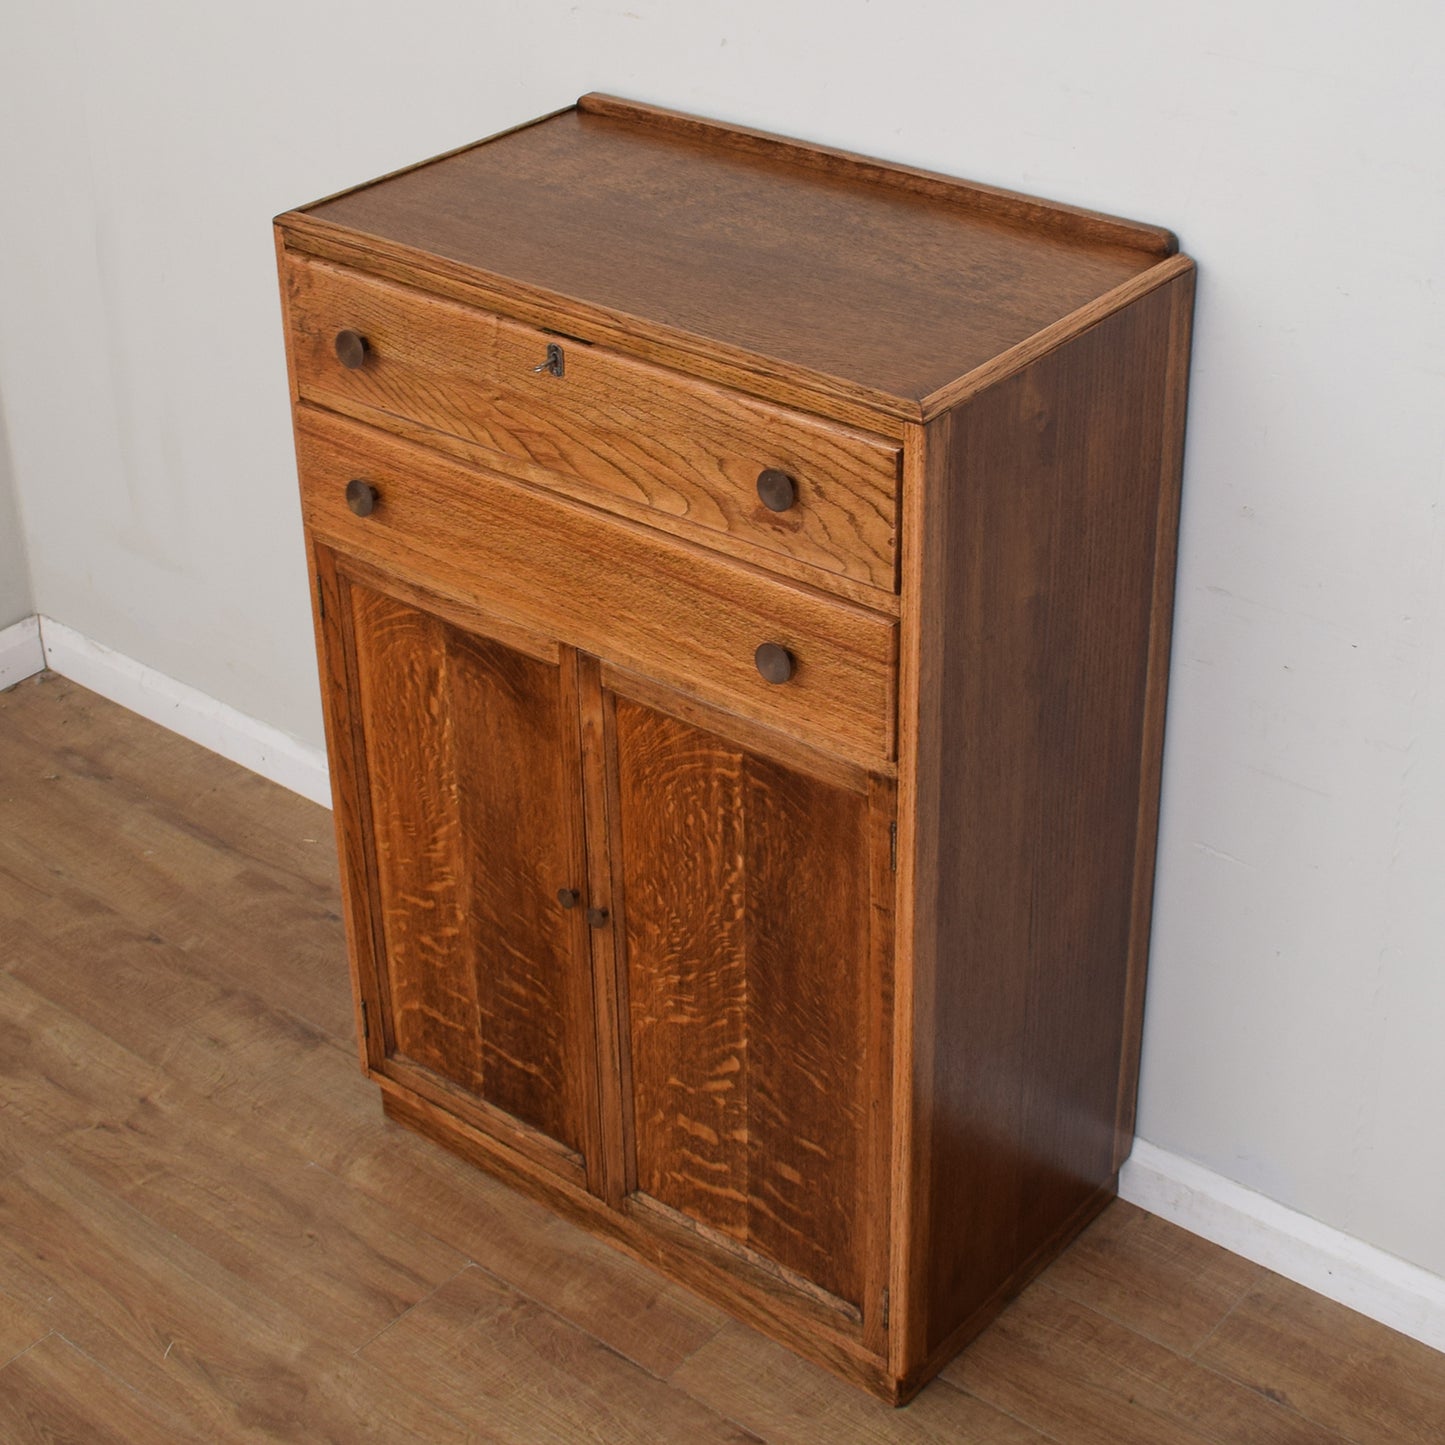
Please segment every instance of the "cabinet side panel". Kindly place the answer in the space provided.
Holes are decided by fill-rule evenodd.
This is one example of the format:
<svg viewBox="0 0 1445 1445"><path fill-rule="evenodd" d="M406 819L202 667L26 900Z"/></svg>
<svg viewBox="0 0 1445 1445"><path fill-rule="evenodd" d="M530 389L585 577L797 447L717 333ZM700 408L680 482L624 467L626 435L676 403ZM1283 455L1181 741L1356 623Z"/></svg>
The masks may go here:
<svg viewBox="0 0 1445 1445"><path fill-rule="evenodd" d="M944 647L939 675L937 898L931 920L933 1061L928 1135L927 1344L935 1350L1011 1289L1077 1224L1114 1177L1121 1061L1142 996L1128 978L1140 829L1157 807L1157 774L1146 761L1163 714L1149 707L1151 615L1169 596L1168 578L1156 597L1155 564L1160 506L1173 498L1179 460L1167 405L1188 331L1172 323L1188 271L976 397L929 428L930 485L946 488L947 529L936 593Z"/></svg>

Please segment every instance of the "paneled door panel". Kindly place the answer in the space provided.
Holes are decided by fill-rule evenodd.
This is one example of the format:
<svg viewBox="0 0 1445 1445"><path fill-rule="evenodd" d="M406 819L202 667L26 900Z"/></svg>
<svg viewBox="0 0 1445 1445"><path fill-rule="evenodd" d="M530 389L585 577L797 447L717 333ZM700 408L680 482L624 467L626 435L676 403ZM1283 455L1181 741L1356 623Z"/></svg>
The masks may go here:
<svg viewBox="0 0 1445 1445"><path fill-rule="evenodd" d="M884 1075L882 1010L887 1006L874 961L878 927L877 848L887 833L864 778L856 790L777 762L651 706L614 694L608 702L617 773L612 839L614 877L620 880L627 1032L630 1049L636 1188L640 1193L779 1266L853 1307L862 1308L869 1271L870 1168Z"/></svg>
<svg viewBox="0 0 1445 1445"><path fill-rule="evenodd" d="M369 813L371 865L375 874L373 924L385 1037L385 1070L446 1105L469 1099L514 1120L579 1156L587 1152L595 1064L587 932L581 907L564 907L558 892L583 887L574 653L553 647L551 657L532 655L354 579L345 587L347 646L355 671L359 786Z"/></svg>

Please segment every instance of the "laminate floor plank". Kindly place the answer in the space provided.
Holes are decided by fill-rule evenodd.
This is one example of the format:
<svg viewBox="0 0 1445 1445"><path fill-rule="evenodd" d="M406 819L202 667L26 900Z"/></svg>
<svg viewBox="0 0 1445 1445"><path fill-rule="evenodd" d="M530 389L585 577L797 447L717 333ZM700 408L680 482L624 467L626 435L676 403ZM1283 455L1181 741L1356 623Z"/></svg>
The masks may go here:
<svg viewBox="0 0 1445 1445"><path fill-rule="evenodd" d="M309 1159L329 1167L388 1134L373 1087L361 1075L352 1044L342 1044L285 1009L273 1007L250 989L221 983L193 965L197 956L108 912L79 924L56 954L15 963L10 973L96 1032L119 1044L170 1079L229 1112L264 1117L268 1126ZM333 950L307 964L315 972L323 965L337 976L330 986L345 999L349 988L344 966L344 944L338 932ZM237 970L237 984L247 981L243 966Z"/></svg>
<svg viewBox="0 0 1445 1445"><path fill-rule="evenodd" d="M67 720L77 708L131 729L153 727L116 709L63 682L0 694L0 771L13 782L0 799L0 909L15 909L14 894L34 910L38 893L52 912L58 906L83 914L102 906L187 952L220 983L235 975L240 964L273 1007L288 1010L336 1040L349 1039L353 1025L349 1004L308 963L333 951L343 936L335 890L335 852L330 821L324 811L257 779L242 790L230 782L181 790L180 800L166 801L162 786L203 764L206 775L245 772L182 740L164 767L153 743L145 758L154 787L111 771L51 737L65 738ZM255 815L266 788L275 793L292 826L271 828L279 858L268 858ZM29 716L13 694L32 688L49 726L21 731L12 720ZM298 836L312 841L285 849L286 840ZM305 875L293 866L298 853L305 859ZM240 938L251 942L245 953L237 952ZM206 908L196 908L198 894L209 901ZM237 809L236 792L249 806Z"/></svg>
<svg viewBox="0 0 1445 1445"><path fill-rule="evenodd" d="M1070 1445L1231 1445L1340 1445L1341 1436L1225 1376L1149 1340L1042 1285L1027 1291L943 1373L948 1382Z"/></svg>
<svg viewBox="0 0 1445 1445"><path fill-rule="evenodd" d="M329 815L61 679L41 677L0 694L0 1439L232 1441L750 1441L805 1442L958 1441L1050 1445L1445 1441L1445 1357L1125 1205L1116 1204L905 1411L890 1411L416 1135L387 1121L357 1062Z"/></svg>
<svg viewBox="0 0 1445 1445"><path fill-rule="evenodd" d="M782 1445L812 1445L816 1442L847 1442L851 1445L939 1445L1037 1445L1051 1438L988 1404L938 1381L927 1386L906 1409L894 1410L741 1324L731 1323L675 1371L673 1382L700 1400L724 1411L766 1441Z"/></svg>
<svg viewBox="0 0 1445 1445"><path fill-rule="evenodd" d="M49 1332L49 1325L0 1286L0 1367L36 1344Z"/></svg>
<svg viewBox="0 0 1445 1445"><path fill-rule="evenodd" d="M712 1337L729 1319L722 1311L431 1143L398 1128L383 1140L348 1161L340 1168L344 1180L455 1247L519 1293L543 1305L659 1377L668 1378L680 1362Z"/></svg>
<svg viewBox="0 0 1445 1445"><path fill-rule="evenodd" d="M0 1370L0 1436L10 1445L54 1445L58 1442L72 1442L76 1445L180 1445L205 1439L192 1431L185 1420L106 1370L59 1335L51 1333ZM210 1436L217 1441L241 1438L234 1436Z"/></svg>
<svg viewBox="0 0 1445 1445"><path fill-rule="evenodd" d="M452 1414L484 1426L498 1439L525 1445L540 1441L595 1442L599 1445L653 1445L662 1441L757 1445L759 1437L641 1368L513 1290L481 1268L473 1267L450 1281L366 1347L360 1354Z"/></svg>
<svg viewBox="0 0 1445 1445"><path fill-rule="evenodd" d="M7 693L0 693L0 749L21 739L40 744L45 773L56 779L70 775L97 783L120 804L141 809L198 837L217 840L229 853L247 858L293 892L308 889L327 895L334 891L336 864L333 831L328 811L54 673L44 673L29 682L27 695L12 694L16 707L7 710Z"/></svg>
<svg viewBox="0 0 1445 1445"><path fill-rule="evenodd" d="M0 1183L0 1276L22 1304L93 1359L187 1420L205 1437L333 1442L467 1439L466 1427L343 1350L316 1336L260 1288L228 1270L151 1221L56 1152Z"/></svg>
<svg viewBox="0 0 1445 1445"><path fill-rule="evenodd" d="M0 1179L19 1168L71 1132L125 1116L139 1099L164 1092L169 1085L167 1075L115 1042L80 1023L11 973L0 972Z"/></svg>
<svg viewBox="0 0 1445 1445"><path fill-rule="evenodd" d="M1268 1271L1125 1202L1116 1200L1048 1270L1049 1287L1126 1327L1181 1354L1192 1354L1240 1300Z"/></svg>
<svg viewBox="0 0 1445 1445"><path fill-rule="evenodd" d="M1438 1445L1445 1440L1445 1355L1278 1276L1268 1273L1234 1310L1199 1352L1199 1360L1357 1441L1413 1445Z"/></svg>
<svg viewBox="0 0 1445 1445"><path fill-rule="evenodd" d="M358 1348L468 1264L468 1258L370 1196L339 1186L336 1178L262 1136L254 1127L231 1127L226 1117L200 1099L174 1097L142 1101L122 1123L97 1125L68 1139L65 1157L153 1222L260 1290L321 1337L349 1351Z"/></svg>

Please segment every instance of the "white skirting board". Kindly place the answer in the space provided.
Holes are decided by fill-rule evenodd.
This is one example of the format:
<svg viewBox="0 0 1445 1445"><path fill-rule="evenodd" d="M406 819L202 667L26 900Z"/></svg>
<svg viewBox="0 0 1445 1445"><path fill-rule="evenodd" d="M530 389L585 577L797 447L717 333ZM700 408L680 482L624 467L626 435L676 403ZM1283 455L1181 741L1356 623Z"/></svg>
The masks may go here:
<svg viewBox="0 0 1445 1445"><path fill-rule="evenodd" d="M7 688L43 670L46 665L41 641L38 617L33 616L0 630L0 689Z"/></svg>
<svg viewBox="0 0 1445 1445"><path fill-rule="evenodd" d="M324 749L312 747L193 688L91 640L44 615L38 620L45 667L315 802L330 807L332 801Z"/></svg>
<svg viewBox="0 0 1445 1445"><path fill-rule="evenodd" d="M1445 1280L1141 1139L1120 1173L1120 1197L1183 1228L1438 1349L1445 1350ZM0 686L8 686L48 666L58 673L320 804L331 806L325 753L42 616L0 631Z"/></svg>
<svg viewBox="0 0 1445 1445"><path fill-rule="evenodd" d="M1274 1201L1200 1165L1139 1139L1120 1173L1120 1197L1183 1228L1439 1350L1445 1350L1445 1279Z"/></svg>

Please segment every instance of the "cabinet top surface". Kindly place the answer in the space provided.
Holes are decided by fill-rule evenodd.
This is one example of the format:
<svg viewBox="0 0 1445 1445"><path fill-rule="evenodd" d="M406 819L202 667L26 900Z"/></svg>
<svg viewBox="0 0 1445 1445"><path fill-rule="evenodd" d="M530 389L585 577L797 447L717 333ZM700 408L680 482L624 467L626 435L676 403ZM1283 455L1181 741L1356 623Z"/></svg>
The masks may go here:
<svg viewBox="0 0 1445 1445"><path fill-rule="evenodd" d="M1175 248L1166 231L644 106L589 95L577 107L308 207L300 215L446 272L467 271L535 297L555 297L580 325L595 314L612 329L639 330L691 349L713 346L765 359L768 366L836 380L882 399L916 403L1160 261Z"/></svg>

